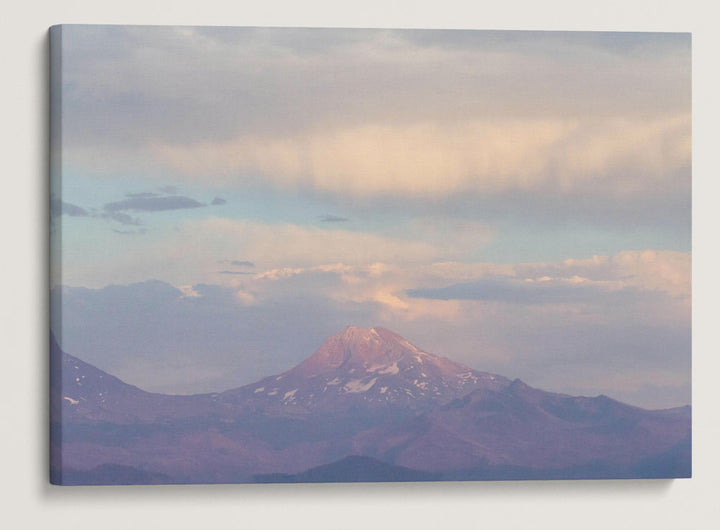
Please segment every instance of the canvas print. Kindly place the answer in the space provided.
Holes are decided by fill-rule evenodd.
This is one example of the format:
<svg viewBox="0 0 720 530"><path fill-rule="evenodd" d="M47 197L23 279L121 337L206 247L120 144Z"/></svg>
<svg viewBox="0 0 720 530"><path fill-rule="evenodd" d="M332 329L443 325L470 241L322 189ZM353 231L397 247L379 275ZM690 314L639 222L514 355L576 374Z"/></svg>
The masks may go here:
<svg viewBox="0 0 720 530"><path fill-rule="evenodd" d="M691 35L679 33L650 33L62 25L51 28L51 194L50 481L62 485L669 478L691 477Z"/></svg>

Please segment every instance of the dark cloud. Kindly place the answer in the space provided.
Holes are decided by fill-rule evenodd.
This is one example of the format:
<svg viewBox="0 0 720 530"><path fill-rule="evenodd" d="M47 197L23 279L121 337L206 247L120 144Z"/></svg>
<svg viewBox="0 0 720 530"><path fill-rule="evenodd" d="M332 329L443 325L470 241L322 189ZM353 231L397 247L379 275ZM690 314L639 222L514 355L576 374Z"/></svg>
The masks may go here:
<svg viewBox="0 0 720 530"><path fill-rule="evenodd" d="M65 202L56 197L50 198L50 212L52 217L57 217L61 215L65 215L79 217L85 217L89 215L87 211L81 207L70 203Z"/></svg>
<svg viewBox="0 0 720 530"><path fill-rule="evenodd" d="M238 275L252 275L256 274L254 272L242 271L234 271L224 270L222 271L218 271L219 274Z"/></svg>
<svg viewBox="0 0 720 530"><path fill-rule="evenodd" d="M554 281L527 281L512 279L485 279L476 281L451 285L446 287L413 289L407 290L406 294L413 298L422 298L438 300L475 300L521 304L584 303L600 302L631 303L641 297L655 296L662 297L664 293L652 291L641 291L635 288L627 288L611 290L595 285L576 284Z"/></svg>
<svg viewBox="0 0 720 530"><path fill-rule="evenodd" d="M227 201L224 199L219 197L215 197L211 202L212 205L221 205L226 204Z"/></svg>
<svg viewBox="0 0 720 530"><path fill-rule="evenodd" d="M170 196L166 197L136 197L130 198L120 201L108 203L103 206L106 212L115 212L127 210L134 211L144 211L148 212L196 208L204 206L203 204L193 199L182 196Z"/></svg>
<svg viewBox="0 0 720 530"><path fill-rule="evenodd" d="M140 219L131 217L130 215L120 212L113 212L108 214L104 214L103 216L124 225L138 226L142 224Z"/></svg>
<svg viewBox="0 0 720 530"><path fill-rule="evenodd" d="M319 221L329 223L344 222L348 222L351 220L350 219L343 217L328 214L321 217Z"/></svg>
<svg viewBox="0 0 720 530"><path fill-rule="evenodd" d="M253 262L241 260L231 260L228 262L232 265L240 267L254 267L255 265Z"/></svg>

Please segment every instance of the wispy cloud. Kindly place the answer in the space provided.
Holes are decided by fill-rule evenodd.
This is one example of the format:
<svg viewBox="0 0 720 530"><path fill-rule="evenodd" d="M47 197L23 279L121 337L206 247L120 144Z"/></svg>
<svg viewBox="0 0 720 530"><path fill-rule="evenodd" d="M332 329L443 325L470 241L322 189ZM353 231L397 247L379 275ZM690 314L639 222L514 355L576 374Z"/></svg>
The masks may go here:
<svg viewBox="0 0 720 530"><path fill-rule="evenodd" d="M102 214L101 216L110 219L119 223L123 225L129 225L138 226L142 224L140 220L120 211L114 211L114 212Z"/></svg>
<svg viewBox="0 0 720 530"><path fill-rule="evenodd" d="M328 214L321 217L319 221L326 223L337 223L348 222L351 220L348 218L334 215L330 215Z"/></svg>
<svg viewBox="0 0 720 530"><path fill-rule="evenodd" d="M139 235L147 233L145 228L138 228L140 229L132 230L123 230L113 229L113 232L123 235Z"/></svg>
<svg viewBox="0 0 720 530"><path fill-rule="evenodd" d="M227 203L227 200L224 199L219 197L214 197L210 204L213 205L222 205Z"/></svg>
<svg viewBox="0 0 720 530"><path fill-rule="evenodd" d="M103 206L104 210L110 212L116 212L125 210L147 212L197 208L205 205L193 199L182 196L153 197L143 196L140 197L134 197L119 201L108 203Z"/></svg>
<svg viewBox="0 0 720 530"><path fill-rule="evenodd" d="M514 278L500 279L484 279L471 282L454 284L444 287L409 289L405 293L412 298L423 298L437 300L472 300L498 302L516 304L551 304L555 303L572 304L589 302L596 303L601 300L619 303L637 298L640 294L638 288L628 287L606 286L577 277L568 279L554 280L548 277L537 280L519 280Z"/></svg>
<svg viewBox="0 0 720 530"><path fill-rule="evenodd" d="M126 197L133 198L144 198L157 197L158 195L157 193L151 192L139 192L137 193L126 193Z"/></svg>
<svg viewBox="0 0 720 530"><path fill-rule="evenodd" d="M255 265L253 262L245 260L229 260L228 263L235 266L242 267L254 267Z"/></svg>

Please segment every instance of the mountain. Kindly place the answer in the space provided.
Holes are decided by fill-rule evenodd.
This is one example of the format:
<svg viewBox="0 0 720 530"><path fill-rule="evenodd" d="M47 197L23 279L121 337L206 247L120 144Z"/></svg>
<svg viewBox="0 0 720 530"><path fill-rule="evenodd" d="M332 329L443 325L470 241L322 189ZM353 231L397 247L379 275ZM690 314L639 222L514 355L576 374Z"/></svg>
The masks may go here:
<svg viewBox="0 0 720 530"><path fill-rule="evenodd" d="M256 383L222 394L221 399L238 404L249 405L253 410L292 413L300 415L314 413L343 413L352 408L355 412L390 410L400 413L415 413L427 410L478 389L499 391L510 384L509 380L501 376L477 371L445 358L422 351L400 336L384 328L365 329L349 326L336 335L329 337L313 355L290 370L276 376L268 377Z"/></svg>
<svg viewBox="0 0 720 530"><path fill-rule="evenodd" d="M278 474L262 475L255 477L255 482L262 483L306 483L349 482L392 482L423 481L436 481L442 479L440 474L420 471L390 464L369 457L357 456L348 456L339 461L324 465L315 467L299 474Z"/></svg>
<svg viewBox="0 0 720 530"><path fill-rule="evenodd" d="M128 384L113 376L61 350L54 337L51 336L50 350L51 362L51 394L53 395L51 413L55 421L90 423L107 422L118 424L149 423L160 422L174 418L205 418L212 414L216 406L217 394L186 396L167 395L147 392Z"/></svg>
<svg viewBox="0 0 720 530"><path fill-rule="evenodd" d="M356 446L361 452L408 467L431 472L479 469L496 470L504 465L561 475L563 470L577 470L591 463L607 471L616 470L619 476L647 456L676 450L690 439L690 408L650 411L621 403L605 396L577 397L541 391L516 380L499 391L476 390L459 399L403 423L366 431ZM689 444L686 444L687 471L689 475Z"/></svg>
<svg viewBox="0 0 720 530"><path fill-rule="evenodd" d="M192 483L430 480L486 480L493 479L673 477L690 476L691 428L690 407L649 412L606 397L579 397L542 391L517 380L475 370L418 348L400 336L383 328L362 329L350 326L326 340L314 354L288 371L224 393L175 396L144 392L64 352L51 338L51 462L53 482L66 484L129 483Z"/></svg>

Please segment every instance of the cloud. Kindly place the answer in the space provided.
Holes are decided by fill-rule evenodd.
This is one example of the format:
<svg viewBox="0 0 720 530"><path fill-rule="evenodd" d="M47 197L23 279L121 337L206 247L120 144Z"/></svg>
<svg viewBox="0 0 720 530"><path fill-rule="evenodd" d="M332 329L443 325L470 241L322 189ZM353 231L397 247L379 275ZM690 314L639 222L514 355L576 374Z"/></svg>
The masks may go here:
<svg viewBox="0 0 720 530"><path fill-rule="evenodd" d="M332 215L327 214L327 215L322 216L320 219L321 222L330 223L335 223L348 222L351 220L349 219L344 217Z"/></svg>
<svg viewBox="0 0 720 530"><path fill-rule="evenodd" d="M137 193L126 193L126 197L133 198L146 198L157 197L158 195L157 193L151 192L139 192Z"/></svg>
<svg viewBox="0 0 720 530"><path fill-rule="evenodd" d="M548 277L543 277L538 280L486 279L436 288L414 289L407 290L406 294L411 297L438 300L475 300L521 304L583 303L596 302L600 299L614 303L626 303L639 295L638 290L633 288L604 288L596 283L577 277L564 280L554 280Z"/></svg>
<svg viewBox="0 0 720 530"><path fill-rule="evenodd" d="M366 265L351 265L339 263L302 268L281 268L262 271L255 276L256 281L247 287L252 288L260 299L279 289L299 292L310 286L314 293L320 293L339 302L376 303L384 318L403 323L424 321L430 319L450 325L487 312L532 311L569 312L578 323L594 320L597 325L613 323L620 326L625 318L648 325L674 327L680 322L689 322L691 296L690 285L690 254L664 251L625 251L613 256L596 256L590 259L548 263L508 264L446 262L442 263L397 265L381 263Z"/></svg>
<svg viewBox="0 0 720 530"><path fill-rule="evenodd" d="M113 229L113 232L123 235L136 235L143 234L147 233L145 228L138 228L140 229L132 230L123 230Z"/></svg>
<svg viewBox="0 0 720 530"><path fill-rule="evenodd" d="M210 204L213 205L222 205L227 203L228 202L224 199L219 197L215 197L211 202Z"/></svg>
<svg viewBox="0 0 720 530"><path fill-rule="evenodd" d="M253 275L256 273L245 271L236 271L225 270L221 271L218 271L219 274L238 275Z"/></svg>
<svg viewBox="0 0 720 530"><path fill-rule="evenodd" d="M229 260L228 262L232 265L240 267L254 267L255 265L253 262L245 260Z"/></svg>
<svg viewBox="0 0 720 530"><path fill-rule="evenodd" d="M202 221L186 223L178 236L181 241L193 241L206 248L213 254L252 256L255 264L261 267L299 267L330 264L341 262L353 265L369 264L377 262L407 263L432 262L441 256L445 259L460 259L482 247L492 240L493 232L486 226L479 223L468 223L465 230L459 230L434 239L410 238L398 228L397 234L389 230L383 234L337 229L326 229L314 226L303 226L287 223L273 224L217 218L210 218Z"/></svg>
<svg viewBox="0 0 720 530"><path fill-rule="evenodd" d="M519 378L548 390L589 395L603 393L644 406L663 407L690 402L690 346L691 312L688 298L680 295L678 285L690 283L683 270L687 255L644 251L574 261L515 265L503 264L442 263L398 266L386 264L352 265L340 263L259 271L254 275L230 276L226 285L184 284L178 290L160 281L99 289L63 288L63 296L52 299L63 304L64 340L74 353L143 387L160 391L218 391L285 370L312 353L326 337L347 325L383 326L396 331L427 351L444 355L481 370ZM409 289L436 289L462 283L474 283L484 299L449 300L413 298L405 293ZM194 377L200 362L204 379ZM131 334L123 332L130 326L136 331Z"/></svg>
<svg viewBox="0 0 720 530"><path fill-rule="evenodd" d="M470 193L477 194L516 191L551 191L567 194L591 192L612 197L627 197L655 191L659 186L685 191L689 190L690 142L690 113L660 118L530 119L468 121L446 124L431 122L396 125L377 123L331 130L324 129L300 135L242 136L229 141L186 144L156 144L155 153L178 172L190 176L213 177L226 186L242 186L249 176L260 175L280 188L295 188L299 186L340 195L349 194L363 197L385 195L433 199ZM680 169L688 176L680 182L673 178Z"/></svg>
<svg viewBox="0 0 720 530"><path fill-rule="evenodd" d="M176 195L180 189L176 186L172 185L167 185L159 188L158 189L164 193L171 195Z"/></svg>
<svg viewBox="0 0 720 530"><path fill-rule="evenodd" d="M101 215L104 217L113 220L121 224L125 225L129 225L138 226L142 224L138 218L134 218L127 214L117 211Z"/></svg>
<svg viewBox="0 0 720 530"><path fill-rule="evenodd" d="M88 212L82 207L69 203L63 201L55 196L50 199L50 211L51 217L57 217L61 215L65 215L77 217L85 217L89 216Z"/></svg>
<svg viewBox="0 0 720 530"><path fill-rule="evenodd" d="M542 191L573 197L643 198L643 194L689 194L691 72L690 35L562 32L486 32L286 29L104 28L94 30L70 29L64 36L69 55L65 67L68 113L64 139L69 163L92 173L117 173L108 160L153 178L181 177L188 182L205 182L209 178L232 188L262 181L282 190L305 189L347 197L396 197L425 202L462 194L482 195L521 190Z"/></svg>
<svg viewBox="0 0 720 530"><path fill-rule="evenodd" d="M96 247L84 250L81 260L66 259L63 270L64 282L77 285L100 286L118 282L127 283L140 281L152 277L178 285L218 282L218 265L232 255L242 262L245 256L251 257L258 271L287 267L291 268L321 266L338 263L356 266L377 263L390 263L400 266L429 264L438 261L470 259L493 240L495 232L483 223L448 221L427 233L417 232L413 225L389 226L382 234L320 226L285 223L266 223L255 221L210 217L185 221L159 239L137 240L129 247L120 249L109 256L106 248ZM224 275L229 282L232 275Z"/></svg>
<svg viewBox="0 0 720 530"><path fill-rule="evenodd" d="M108 203L103 206L104 210L110 212L116 212L125 210L146 212L184 209L202 207L203 204L191 198L179 196L158 197L143 196L139 197L133 197L120 201Z"/></svg>

